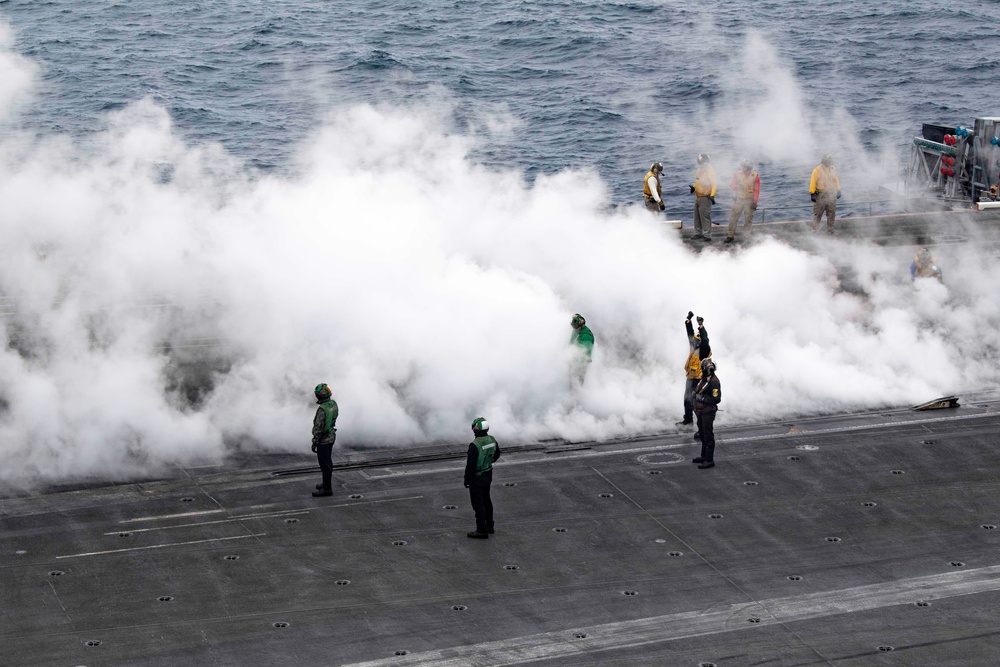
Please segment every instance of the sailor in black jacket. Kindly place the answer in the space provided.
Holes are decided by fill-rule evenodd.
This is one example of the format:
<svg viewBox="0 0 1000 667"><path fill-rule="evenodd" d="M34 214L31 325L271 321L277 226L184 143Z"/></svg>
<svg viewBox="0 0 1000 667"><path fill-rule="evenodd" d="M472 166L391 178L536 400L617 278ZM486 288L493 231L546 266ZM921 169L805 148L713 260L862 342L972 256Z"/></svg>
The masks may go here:
<svg viewBox="0 0 1000 667"><path fill-rule="evenodd" d="M701 455L693 460L702 469L714 467L714 452L715 448L714 421L721 398L721 383L715 374L716 368L715 362L710 358L702 361L702 377L695 390L694 403L694 410L697 420L698 434L702 444Z"/></svg>

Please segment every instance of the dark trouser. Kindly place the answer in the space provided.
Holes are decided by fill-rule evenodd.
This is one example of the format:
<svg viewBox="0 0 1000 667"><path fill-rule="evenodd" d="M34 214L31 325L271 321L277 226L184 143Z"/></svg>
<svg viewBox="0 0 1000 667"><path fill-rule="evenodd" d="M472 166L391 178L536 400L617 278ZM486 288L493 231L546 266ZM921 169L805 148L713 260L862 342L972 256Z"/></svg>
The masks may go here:
<svg viewBox="0 0 1000 667"><path fill-rule="evenodd" d="M699 382L698 378L694 379L689 378L686 382L685 392L683 401L684 411L683 422L692 422L694 392Z"/></svg>
<svg viewBox="0 0 1000 667"><path fill-rule="evenodd" d="M660 203L653 199L649 198L645 199L645 208L652 212L657 213L661 211L660 207Z"/></svg>
<svg viewBox="0 0 1000 667"><path fill-rule="evenodd" d="M336 437L334 433L329 441L323 444L318 445L317 454L319 464L322 474L322 490L327 491L332 491L332 482L331 480L333 467L332 462L332 452Z"/></svg>
<svg viewBox="0 0 1000 667"><path fill-rule="evenodd" d="M837 200L835 191L823 191L817 193L817 201L813 204L814 212L813 230L817 230L825 212L827 219L827 230L832 232L834 228L836 216L836 204Z"/></svg>
<svg viewBox="0 0 1000 667"><path fill-rule="evenodd" d="M698 431L702 444L701 457L706 462L714 462L715 439L714 434L714 420L717 412L713 411L696 415Z"/></svg>
<svg viewBox="0 0 1000 667"><path fill-rule="evenodd" d="M476 520L476 532L485 533L494 528L493 507L490 496L490 487L492 480L492 469L480 475L474 475L469 487L470 497Z"/></svg>

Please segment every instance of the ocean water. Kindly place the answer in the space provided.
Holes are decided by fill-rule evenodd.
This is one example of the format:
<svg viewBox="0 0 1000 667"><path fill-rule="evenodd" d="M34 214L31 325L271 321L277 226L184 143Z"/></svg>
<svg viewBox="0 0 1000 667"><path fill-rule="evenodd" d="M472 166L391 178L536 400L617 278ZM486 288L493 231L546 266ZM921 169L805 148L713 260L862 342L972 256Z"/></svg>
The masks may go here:
<svg viewBox="0 0 1000 667"><path fill-rule="evenodd" d="M475 159L484 164L520 170L528 179L569 169L596 170L609 189L608 204L619 205L641 200L641 179L652 160L666 162L665 185L672 216L690 217L686 185L691 180L696 153L716 154L723 182L730 167L745 156L757 161L764 181L763 207L802 206L803 184L821 152L832 151L851 185L844 203L880 199L877 184L895 179L907 144L922 122L970 124L976 116L1000 114L996 80L1000 65L1000 13L995 2L978 0L955 7L929 0L831 1L820 6L789 0L747 3L586 0L496 3L292 0L94 0L3 0L0 15L16 30L16 50L42 66L41 90L24 121L42 134L83 135L105 127L108 112L147 96L164 107L188 142L218 142L255 171L287 171L292 153L333 109L360 102L405 109L415 105L448 105L447 131L476 137ZM784 218L799 212L792 209L774 213ZM751 128L740 124L755 115Z"/></svg>
<svg viewBox="0 0 1000 667"><path fill-rule="evenodd" d="M922 121L970 125L977 116L1000 115L997 85L1000 26L995 2L971 2L957 9L926 1L720 3L571 1L474 3L440 1L0 0L0 489L0 493L79 478L149 478L178 465L211 465L246 449L308 453L314 385L327 382L340 406L338 445L345 449L467 442L471 419L484 415L503 444L559 438L575 441L664 432L680 417L688 343L682 322L689 309L705 317L724 390L719 426L922 402L943 395L1000 389L1000 265L985 244L956 243L934 249L946 281L911 281L907 271L914 249L823 237L808 251L770 239L734 250L695 252L641 205L641 180L652 161L664 161L667 218L690 222L695 155L708 151L721 179L717 220L727 213L729 174L744 157L756 161L763 183L760 214L774 221L808 214L808 174L825 151L834 154L844 191L838 214L857 215L885 198L878 186L895 182ZM569 387L569 321L583 313L598 342L582 389Z"/></svg>

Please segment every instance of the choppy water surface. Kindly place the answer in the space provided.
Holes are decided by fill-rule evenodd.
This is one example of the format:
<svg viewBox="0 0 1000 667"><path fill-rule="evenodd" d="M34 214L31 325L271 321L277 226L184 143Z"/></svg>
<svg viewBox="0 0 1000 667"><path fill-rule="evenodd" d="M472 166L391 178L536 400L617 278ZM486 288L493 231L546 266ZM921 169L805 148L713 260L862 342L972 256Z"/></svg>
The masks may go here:
<svg viewBox="0 0 1000 667"><path fill-rule="evenodd" d="M44 88L29 120L43 132L86 133L103 126L105 113L148 95L164 106L190 141L217 141L256 168L284 170L294 149L332 108L360 101L397 106L444 103L452 106L451 130L481 138L476 154L483 163L521 168L528 176L571 168L597 170L611 189L611 203L634 202L640 177L652 159L664 160L671 208L685 211L693 155L706 150L732 163L747 154L762 162L766 206L801 203L802 173L822 150L837 151L840 164L853 160L851 134L891 176L898 163L880 153L905 143L923 121L970 123L975 116L1000 114L996 83L1000 30L995 2L971 2L956 8L925 0L806 3L788 0L747 3L612 2L591 0L483 3L383 1L379 2L158 0L75 2L71 0L6 0L0 12L17 30L17 49L44 65ZM798 153L768 146L765 121L750 129L739 127L740 110L774 94L751 73L767 69L748 52L747 37L761 36L751 49L767 48L800 93L801 115L783 99L764 112L777 143L794 144L805 134L819 134ZM857 185L871 190L867 174ZM789 152L795 160L773 159Z"/></svg>

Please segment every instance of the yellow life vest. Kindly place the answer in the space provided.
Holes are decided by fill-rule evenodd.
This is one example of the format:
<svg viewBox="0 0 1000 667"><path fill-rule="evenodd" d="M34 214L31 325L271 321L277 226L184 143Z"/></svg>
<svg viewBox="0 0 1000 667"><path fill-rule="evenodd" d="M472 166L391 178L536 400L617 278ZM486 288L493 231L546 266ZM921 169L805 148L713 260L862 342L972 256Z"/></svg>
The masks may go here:
<svg viewBox="0 0 1000 667"><path fill-rule="evenodd" d="M711 165L703 165L697 169L694 187L695 189L694 194L697 196L715 196L717 182L715 170Z"/></svg>
<svg viewBox="0 0 1000 667"><path fill-rule="evenodd" d="M686 375L687 379L701 379L702 375L701 368L701 361L699 355L699 351L696 349L692 349L685 365Z"/></svg>
<svg viewBox="0 0 1000 667"><path fill-rule="evenodd" d="M918 277L932 277L935 275L934 266L935 261L933 257L930 257L925 260L922 260L919 255L914 259L915 269L915 275Z"/></svg>
<svg viewBox="0 0 1000 667"><path fill-rule="evenodd" d="M754 195L755 184L758 176L758 172L752 171L747 175L742 170L736 175L737 187L735 191L735 197L742 199L752 199Z"/></svg>
<svg viewBox="0 0 1000 667"><path fill-rule="evenodd" d="M651 177L656 179L656 193L662 202L662 194L660 180L651 170L646 175L643 182L644 197L647 199L655 199L652 194L649 187L649 180Z"/></svg>
<svg viewBox="0 0 1000 667"><path fill-rule="evenodd" d="M833 192L840 189L839 180L835 166L821 164L815 168L812 175L810 192Z"/></svg>

